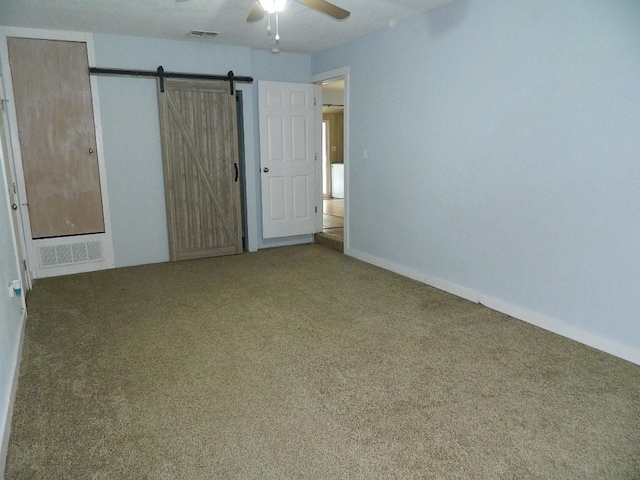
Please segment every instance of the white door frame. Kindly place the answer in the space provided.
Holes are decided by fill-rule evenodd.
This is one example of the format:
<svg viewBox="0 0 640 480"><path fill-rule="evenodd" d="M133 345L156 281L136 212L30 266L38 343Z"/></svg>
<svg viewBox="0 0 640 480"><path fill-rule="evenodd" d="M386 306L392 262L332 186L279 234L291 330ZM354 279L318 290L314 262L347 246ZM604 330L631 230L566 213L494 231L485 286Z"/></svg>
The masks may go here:
<svg viewBox="0 0 640 480"><path fill-rule="evenodd" d="M2 103L0 115L4 118L2 123L4 127L0 132L0 177L5 184L8 191L7 197L11 206L20 202L17 189L17 182L14 165L11 155L11 149L8 131L8 118L7 118L5 102ZM22 222L21 212L19 208L14 211L12 207L9 214L11 217L11 223L10 228L14 242L14 249L17 255L16 262L16 266L22 286L23 291L31 289L31 280L26 263L26 246L21 226ZM0 101L6 99L2 77L0 77ZM26 309L25 294L22 294L22 306Z"/></svg>
<svg viewBox="0 0 640 480"><path fill-rule="evenodd" d="M349 174L350 170L349 147L349 135L350 97L349 93L350 75L350 69L348 66L325 72L312 76L311 81L316 84L321 84L330 80L335 80L340 78L344 78L344 152L343 156L344 160L344 186L345 190L344 195L344 253L348 254L350 249L349 206ZM319 179L320 192L321 190L322 176L320 174ZM322 231L322 224L319 230Z"/></svg>
<svg viewBox="0 0 640 480"><path fill-rule="evenodd" d="M28 208L22 208L27 205L26 190L17 123L17 117L8 51L7 37L16 37L51 40L82 42L86 44L89 67L96 67L96 59L92 33L32 29L16 27L0 27L0 57L2 61L2 77L8 102L7 111L9 122L9 133L16 178L18 185L22 223L22 233L26 246L27 263L30 278L39 278L83 272L115 267L105 162L97 77L90 76L97 151L104 219L105 234L82 235L82 242L100 241L101 245L102 260L98 262L82 262L56 266L52 268L41 268L38 249L43 246L54 247L69 243L73 237L62 237L50 239L33 240L30 227Z"/></svg>

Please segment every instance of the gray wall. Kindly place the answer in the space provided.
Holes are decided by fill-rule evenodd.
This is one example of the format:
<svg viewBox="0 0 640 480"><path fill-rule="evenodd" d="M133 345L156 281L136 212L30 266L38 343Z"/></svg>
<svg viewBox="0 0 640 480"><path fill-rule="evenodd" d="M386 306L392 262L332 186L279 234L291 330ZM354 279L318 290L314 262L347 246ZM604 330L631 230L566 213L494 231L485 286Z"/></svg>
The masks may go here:
<svg viewBox="0 0 640 480"><path fill-rule="evenodd" d="M517 2L509 0L461 1L312 57L312 74L350 66L350 167L349 190L351 253L475 299L484 299L501 308L551 329L640 362L640 154L640 2L633 0L584 0ZM368 160L362 159L362 149L368 149Z"/></svg>

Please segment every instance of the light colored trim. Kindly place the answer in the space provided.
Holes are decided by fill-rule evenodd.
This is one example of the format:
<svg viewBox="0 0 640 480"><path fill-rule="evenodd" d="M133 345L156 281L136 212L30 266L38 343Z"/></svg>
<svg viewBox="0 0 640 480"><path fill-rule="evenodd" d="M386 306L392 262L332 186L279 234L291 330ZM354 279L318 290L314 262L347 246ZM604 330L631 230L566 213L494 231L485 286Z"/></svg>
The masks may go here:
<svg viewBox="0 0 640 480"><path fill-rule="evenodd" d="M29 212L27 208L22 208L27 204L26 193L26 186L24 180L24 169L23 171L21 148L19 140L17 116L15 105L13 83L10 68L9 61L7 37L11 36L28 37L33 30L27 30L11 28L0 28L0 57L2 60L2 75L4 83L6 99L8 100L6 112L8 120L8 127L10 138L11 153L13 160L14 172L18 189L18 195L20 206L19 211L22 222L21 227L25 245L25 252L30 278L36 279L35 271L34 254L32 250L31 241L32 236L30 226Z"/></svg>
<svg viewBox="0 0 640 480"><path fill-rule="evenodd" d="M303 235L287 237L280 237L268 239L262 239L259 249L283 247L284 246L292 246L297 245L314 243L314 238L313 234L306 234L308 235Z"/></svg>
<svg viewBox="0 0 640 480"><path fill-rule="evenodd" d="M350 246L350 196L349 192L350 176L350 167L351 161L349 153L350 147L350 67L346 66L312 76L311 81L314 83L319 83L340 78L344 79L344 137L344 151L343 155L344 169L344 245L345 252L349 250Z"/></svg>
<svg viewBox="0 0 640 480"><path fill-rule="evenodd" d="M323 120L322 105L322 89L320 85L314 85L314 92L315 110L314 114L315 118L314 141L315 159L316 157L315 168L316 211L315 214L315 232L321 232L323 227L323 197L322 188L318 189L318 185L322 185L322 153L323 149L322 140L322 124Z"/></svg>
<svg viewBox="0 0 640 480"><path fill-rule="evenodd" d="M16 253L16 268L24 291L31 289L31 280L28 269L24 269L22 264L26 259L25 254L26 250L26 246L22 229L22 221L21 210L18 208L15 212L10 208L13 202L20 202L17 194L9 192L6 194L8 215L11 219L10 226L14 249ZM8 187L11 182L17 189L18 183L15 173L14 161L11 157L11 149L8 128L8 119L7 112L3 111L0 115L2 115L2 123L4 127L0 134L0 164L2 181ZM5 99L4 86L0 76L0 98ZM22 309L26 308L26 303L25 299L26 295L21 295ZM7 158L3 155L6 150Z"/></svg>
<svg viewBox="0 0 640 480"><path fill-rule="evenodd" d="M347 255L415 280L487 307L533 325L636 364L640 365L640 350L612 339L604 337L579 327L574 326L560 320L510 303L498 298L490 296L458 284L424 274L414 269L353 249L345 250Z"/></svg>
<svg viewBox="0 0 640 480"><path fill-rule="evenodd" d="M4 473L6 464L13 412L14 405L17 391L20 367L24 341L27 315L26 310L23 309L17 355L14 361L14 365L11 384L12 385L9 400L6 411L2 412L5 420L4 425L4 431L2 432L0 448L0 479L4 479Z"/></svg>
<svg viewBox="0 0 640 480"><path fill-rule="evenodd" d="M322 83L331 80L338 80L339 78L348 76L350 67L346 66L329 71L320 73L312 76L311 79L312 83ZM345 86L345 94L346 92L346 84Z"/></svg>
<svg viewBox="0 0 640 480"><path fill-rule="evenodd" d="M98 165L100 178L105 232L103 235L103 259L104 266L101 268L115 268L115 263L112 230L110 207L108 195L108 191L106 164L102 131L101 110L99 100L98 77L90 75L90 80L94 118L96 145L98 156ZM86 44L89 67L97 67L96 63L95 48L93 39L93 35L88 35Z"/></svg>
<svg viewBox="0 0 640 480"><path fill-rule="evenodd" d="M79 32L56 30L51 30L15 27L0 27L0 36L7 37L16 37L40 39L55 40L68 41L87 42L92 38L92 34L87 32Z"/></svg>
<svg viewBox="0 0 640 480"><path fill-rule="evenodd" d="M63 267L59 270L50 269L45 272L39 268L39 262L37 246L42 245L43 239L36 246L36 241L32 240L28 209L21 207L23 237L27 246L26 251L28 267L32 278L37 278L111 268L115 266L106 170L97 78L90 76L97 151L104 219L105 233L97 235L102 239L103 253L103 261L85 264L79 269L70 269ZM20 196L20 202L23 206L27 204L26 189L18 129L17 117L8 52L7 37L35 38L39 39L82 42L86 43L89 66L96 66L95 51L92 33L33 29L10 27L0 27L0 58L2 58L2 76L4 80L8 105L9 132L16 177ZM52 246L60 239L51 239ZM60 237L67 240L71 237Z"/></svg>

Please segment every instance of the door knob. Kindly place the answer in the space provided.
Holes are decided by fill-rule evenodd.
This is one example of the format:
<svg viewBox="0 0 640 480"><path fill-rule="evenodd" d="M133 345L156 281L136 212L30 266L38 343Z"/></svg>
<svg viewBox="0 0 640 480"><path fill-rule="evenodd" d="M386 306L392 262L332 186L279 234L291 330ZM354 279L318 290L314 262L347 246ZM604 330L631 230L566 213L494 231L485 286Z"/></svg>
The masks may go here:
<svg viewBox="0 0 640 480"><path fill-rule="evenodd" d="M89 155L90 154L94 153L94 149L93 148L89 148L88 151Z"/></svg>
<svg viewBox="0 0 640 480"><path fill-rule="evenodd" d="M18 205L14 203L11 206L12 209L14 210L18 210Z"/></svg>
<svg viewBox="0 0 640 480"><path fill-rule="evenodd" d="M269 168L268 167L264 167L263 170L264 173L268 173L269 172Z"/></svg>

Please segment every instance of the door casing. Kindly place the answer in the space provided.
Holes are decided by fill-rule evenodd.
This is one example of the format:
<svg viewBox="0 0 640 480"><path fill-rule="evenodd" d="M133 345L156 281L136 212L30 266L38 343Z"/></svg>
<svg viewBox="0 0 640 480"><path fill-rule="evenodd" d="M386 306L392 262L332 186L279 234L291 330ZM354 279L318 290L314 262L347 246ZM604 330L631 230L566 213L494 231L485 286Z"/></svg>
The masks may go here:
<svg viewBox="0 0 640 480"><path fill-rule="evenodd" d="M350 147L349 125L350 111L350 95L349 91L350 81L350 69L348 66L325 72L312 76L311 81L316 84L320 84L331 80L344 79L344 162L344 253L348 254L350 250L350 190L349 186L350 170ZM322 182L322 176L318 176L318 185L321 192ZM320 231L322 228L322 216L320 216Z"/></svg>

